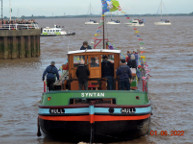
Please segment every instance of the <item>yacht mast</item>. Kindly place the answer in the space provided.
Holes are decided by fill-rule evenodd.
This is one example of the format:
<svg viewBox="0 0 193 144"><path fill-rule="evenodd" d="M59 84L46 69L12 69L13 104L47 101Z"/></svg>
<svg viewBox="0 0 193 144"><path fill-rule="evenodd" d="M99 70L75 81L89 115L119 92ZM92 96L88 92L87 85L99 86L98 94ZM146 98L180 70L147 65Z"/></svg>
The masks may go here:
<svg viewBox="0 0 193 144"><path fill-rule="evenodd" d="M11 4L11 0L9 0L10 13L10 23L11 21L11 15L12 11Z"/></svg>
<svg viewBox="0 0 193 144"><path fill-rule="evenodd" d="M161 20L163 18L162 13L163 4L162 0L161 1L160 5L161 11Z"/></svg>
<svg viewBox="0 0 193 144"><path fill-rule="evenodd" d="M3 0L1 0L1 18L3 21Z"/></svg>
<svg viewBox="0 0 193 144"><path fill-rule="evenodd" d="M92 11L91 4L91 0L90 1L90 5L89 8L90 6L89 12L90 10L90 20L91 18L91 14L92 16L91 9Z"/></svg>

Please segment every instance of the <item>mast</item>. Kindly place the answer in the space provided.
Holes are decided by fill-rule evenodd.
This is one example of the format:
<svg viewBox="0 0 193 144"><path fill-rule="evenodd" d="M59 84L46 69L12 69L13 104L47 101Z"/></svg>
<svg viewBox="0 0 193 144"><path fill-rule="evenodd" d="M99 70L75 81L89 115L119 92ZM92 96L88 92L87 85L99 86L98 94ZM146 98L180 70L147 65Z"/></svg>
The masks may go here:
<svg viewBox="0 0 193 144"><path fill-rule="evenodd" d="M3 0L1 0L1 18L3 21Z"/></svg>
<svg viewBox="0 0 193 144"><path fill-rule="evenodd" d="M91 9L92 9L91 6L91 0L90 1L90 10L89 8L90 14L90 20L91 18L91 14L92 16Z"/></svg>
<svg viewBox="0 0 193 144"><path fill-rule="evenodd" d="M11 15L12 11L11 6L11 0L9 0L10 12L10 22L11 20Z"/></svg>
<svg viewBox="0 0 193 144"><path fill-rule="evenodd" d="M102 16L103 28L103 49L105 49L105 16L103 11Z"/></svg>
<svg viewBox="0 0 193 144"><path fill-rule="evenodd" d="M163 5L162 0L161 1L160 7L161 9L161 20L163 18L162 15L162 7Z"/></svg>

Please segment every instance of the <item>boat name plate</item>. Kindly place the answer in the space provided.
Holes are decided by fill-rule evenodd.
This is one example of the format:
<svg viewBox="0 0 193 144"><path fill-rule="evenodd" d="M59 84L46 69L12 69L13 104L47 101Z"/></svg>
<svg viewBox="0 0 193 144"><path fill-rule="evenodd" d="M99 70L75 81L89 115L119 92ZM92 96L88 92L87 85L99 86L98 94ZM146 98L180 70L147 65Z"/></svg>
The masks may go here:
<svg viewBox="0 0 193 144"><path fill-rule="evenodd" d="M61 108L57 109L50 109L50 113L53 114L64 114L65 112L65 110Z"/></svg>
<svg viewBox="0 0 193 144"><path fill-rule="evenodd" d="M105 97L105 94L103 93L81 93L81 97L88 97L86 98L95 97Z"/></svg>
<svg viewBox="0 0 193 144"><path fill-rule="evenodd" d="M130 114L135 113L136 109L134 108L122 108L121 111L121 113L126 114Z"/></svg>

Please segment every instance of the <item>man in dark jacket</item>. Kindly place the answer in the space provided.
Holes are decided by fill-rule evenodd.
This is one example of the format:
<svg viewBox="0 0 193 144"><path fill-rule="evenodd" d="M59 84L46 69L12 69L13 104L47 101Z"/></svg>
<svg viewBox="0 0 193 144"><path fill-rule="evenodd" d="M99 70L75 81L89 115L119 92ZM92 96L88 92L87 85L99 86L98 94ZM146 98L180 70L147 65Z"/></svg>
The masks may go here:
<svg viewBox="0 0 193 144"><path fill-rule="evenodd" d="M47 85L48 89L49 87L49 91L54 90L54 86L53 85L56 79L56 76L59 81L59 76L57 68L55 66L55 62L53 61L52 60L51 65L48 66L45 70L42 77L43 82L46 75L47 79L46 77Z"/></svg>
<svg viewBox="0 0 193 144"><path fill-rule="evenodd" d="M109 90L113 90L113 82L114 84L113 80L114 72L114 67L112 63L108 61L108 57L105 55L103 56L102 67L102 76L103 78L107 78L107 89Z"/></svg>
<svg viewBox="0 0 193 144"><path fill-rule="evenodd" d="M83 89L88 90L88 78L90 74L89 70L88 70L87 66L82 63L78 66L76 73L77 79L78 77L79 85L79 90L82 90L83 85L84 87L85 88Z"/></svg>
<svg viewBox="0 0 193 144"><path fill-rule="evenodd" d="M126 90L124 89L129 90L130 90L130 81L132 77L132 74L130 69L126 64L124 59L122 59L121 62L122 64L121 65L117 70L116 75L119 76L119 89L121 90Z"/></svg>
<svg viewBox="0 0 193 144"><path fill-rule="evenodd" d="M130 68L137 68L136 59L135 55L133 54L132 53L130 59L127 64Z"/></svg>
<svg viewBox="0 0 193 144"><path fill-rule="evenodd" d="M84 41L82 46L81 46L80 50L92 49L91 46L89 46L87 41Z"/></svg>

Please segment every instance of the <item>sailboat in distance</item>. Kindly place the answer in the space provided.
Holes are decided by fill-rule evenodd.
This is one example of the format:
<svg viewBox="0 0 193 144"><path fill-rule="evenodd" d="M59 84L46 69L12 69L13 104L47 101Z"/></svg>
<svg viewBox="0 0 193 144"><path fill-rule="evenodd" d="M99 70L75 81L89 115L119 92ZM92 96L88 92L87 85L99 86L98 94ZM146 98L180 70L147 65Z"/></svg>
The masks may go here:
<svg viewBox="0 0 193 144"><path fill-rule="evenodd" d="M161 0L161 2L158 10L158 12L160 8L161 18L159 22L156 22L153 24L158 25L171 25L171 22L167 19L163 18L163 0Z"/></svg>
<svg viewBox="0 0 193 144"><path fill-rule="evenodd" d="M95 20L91 19L92 13L92 11L91 0L90 1L89 10L90 20L85 22L85 24L88 24L86 25L91 24L100 24Z"/></svg>
<svg viewBox="0 0 193 144"><path fill-rule="evenodd" d="M112 12L111 15L111 20L106 23L109 24L120 24L120 20L116 20L112 18Z"/></svg>

